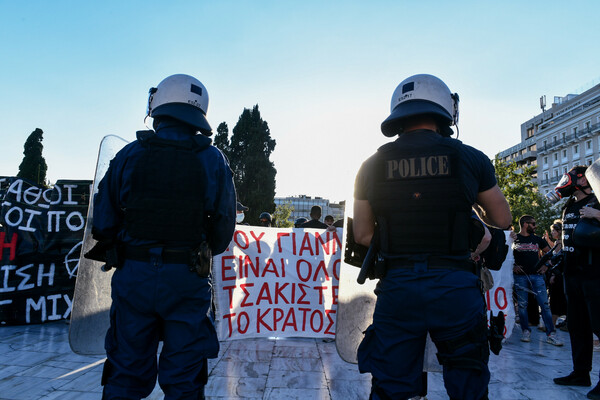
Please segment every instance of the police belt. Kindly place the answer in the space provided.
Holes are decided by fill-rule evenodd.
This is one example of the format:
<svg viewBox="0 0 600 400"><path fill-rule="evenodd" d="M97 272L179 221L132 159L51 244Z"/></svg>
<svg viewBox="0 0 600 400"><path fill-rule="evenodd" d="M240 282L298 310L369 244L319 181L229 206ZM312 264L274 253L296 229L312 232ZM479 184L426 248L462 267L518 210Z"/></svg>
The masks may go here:
<svg viewBox="0 0 600 400"><path fill-rule="evenodd" d="M193 261L192 258L192 251L189 249L181 249L163 248L160 257L163 263L168 264L182 264L191 265ZM145 262L150 262L154 255L150 253L150 247L129 246L125 246L123 254L125 259L128 259Z"/></svg>
<svg viewBox="0 0 600 400"><path fill-rule="evenodd" d="M430 256L423 260L418 260L403 258L386 258L386 266L388 270L408 268L414 268L417 263L426 263L428 268L459 270L475 273L476 271L476 264L469 259L463 260L455 260L434 256Z"/></svg>

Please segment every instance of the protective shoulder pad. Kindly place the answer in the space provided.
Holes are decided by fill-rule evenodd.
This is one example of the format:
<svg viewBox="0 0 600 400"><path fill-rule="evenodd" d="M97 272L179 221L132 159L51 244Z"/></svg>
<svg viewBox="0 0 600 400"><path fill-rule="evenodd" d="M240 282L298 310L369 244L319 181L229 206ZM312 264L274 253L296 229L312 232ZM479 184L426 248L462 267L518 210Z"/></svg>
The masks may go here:
<svg viewBox="0 0 600 400"><path fill-rule="evenodd" d="M142 131L138 131L136 132L136 136L137 140L141 142L145 142L153 136L155 135L155 132L152 130L144 130Z"/></svg>
<svg viewBox="0 0 600 400"><path fill-rule="evenodd" d="M385 152L391 151L394 149L395 145L396 142L389 142L379 147L377 151L380 152L384 153Z"/></svg>
<svg viewBox="0 0 600 400"><path fill-rule="evenodd" d="M192 140L194 144L193 149L197 152L204 150L209 147L212 143L211 139L203 135L196 135L192 137Z"/></svg>

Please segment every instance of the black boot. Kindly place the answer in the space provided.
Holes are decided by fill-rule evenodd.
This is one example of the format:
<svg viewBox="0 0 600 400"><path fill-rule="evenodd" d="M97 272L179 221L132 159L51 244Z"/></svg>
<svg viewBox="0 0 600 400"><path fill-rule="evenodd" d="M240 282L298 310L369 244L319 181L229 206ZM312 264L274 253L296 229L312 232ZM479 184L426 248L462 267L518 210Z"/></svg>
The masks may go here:
<svg viewBox="0 0 600 400"><path fill-rule="evenodd" d="M591 381L589 376L589 372L585 371L572 371L569 375L564 377L554 378L554 382L559 385L572 386L591 386Z"/></svg>
<svg viewBox="0 0 600 400"><path fill-rule="evenodd" d="M600 381L591 391L587 393L587 398L596 400L600 400Z"/></svg>

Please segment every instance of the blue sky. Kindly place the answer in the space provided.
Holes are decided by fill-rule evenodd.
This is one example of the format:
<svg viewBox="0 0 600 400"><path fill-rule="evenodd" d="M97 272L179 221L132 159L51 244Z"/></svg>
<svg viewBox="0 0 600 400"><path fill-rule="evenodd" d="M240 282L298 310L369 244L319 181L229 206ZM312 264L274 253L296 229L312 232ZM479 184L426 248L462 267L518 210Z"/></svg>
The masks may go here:
<svg viewBox="0 0 600 400"><path fill-rule="evenodd" d="M417 73L430 73L442 78L460 97L460 139L490 156L520 141L520 124L540 112L539 97L546 94L549 104L554 96L579 93L600 82L600 31L597 24L600 2L594 1L399 1L226 1L16 1L0 0L0 95L2 151L0 175L16 175L26 137L37 127L44 130L44 149L49 179L92 179L101 137L111 133L133 141L136 130L143 129L148 89L172 73L191 73L206 85L210 98L208 118L214 129L224 120L232 129L243 109L257 104L277 143L272 159L277 169L277 195L316 195L339 201L351 195L354 174L361 162L387 141L378 127L388 114L391 95L400 80Z"/></svg>

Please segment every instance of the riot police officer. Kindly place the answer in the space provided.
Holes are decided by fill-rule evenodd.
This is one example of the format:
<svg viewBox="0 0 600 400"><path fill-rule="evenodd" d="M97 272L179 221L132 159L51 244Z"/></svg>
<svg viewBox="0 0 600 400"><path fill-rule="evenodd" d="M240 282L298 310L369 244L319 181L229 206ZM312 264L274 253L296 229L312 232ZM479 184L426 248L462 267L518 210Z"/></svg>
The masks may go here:
<svg viewBox="0 0 600 400"><path fill-rule="evenodd" d="M598 229L597 225L600 220L600 206L586 176L587 166L575 166L562 177L554 191L547 194L548 199L553 203L562 198L569 198L563 207L562 222L563 229L562 234L565 294L567 299L567 324L570 338L573 364L573 370L569 375L555 378L554 382L559 385L576 386L591 386L590 372L592 368L593 352L593 334L600 335L600 244L598 240ZM600 399L600 381L586 396L591 399ZM591 220L595 220L595 224L590 224Z"/></svg>
<svg viewBox="0 0 600 400"><path fill-rule="evenodd" d="M168 77L150 91L147 116L153 118L154 131L139 131L136 140L123 148L113 159L95 197L93 229L94 237L110 251L116 250L118 260L112 280L112 304L110 312L110 327L107 333L105 345L107 356L102 377L103 399L140 399L148 396L155 386L157 377L166 399L204 399L203 391L207 378L207 358L216 358L219 348L211 309L210 254L219 254L226 249L234 232L236 217L236 194L229 165L222 153L210 143L211 128L205 117L208 106L208 94L203 84L192 76L179 74ZM163 343L158 366L156 356L160 339Z"/></svg>
<svg viewBox="0 0 600 400"><path fill-rule="evenodd" d="M483 153L450 137L458 119L458 97L436 76L422 74L409 77L401 82L392 96L391 114L380 126L386 137L398 135L397 139L380 147L377 152L363 163L356 177L353 231L357 242L367 247L375 236L380 257L385 263L386 274L376 286L377 302L372 322L358 350L359 370L372 374L371 399L407 399L419 394L422 385L423 355L428 331L436 345L438 359L443 366L445 387L451 399L486 399L490 374L487 365L489 354L486 332L485 303L469 252L469 228L472 208L477 209L481 218L488 225L505 228L510 225L511 215L508 205L497 184L492 163Z"/></svg>

